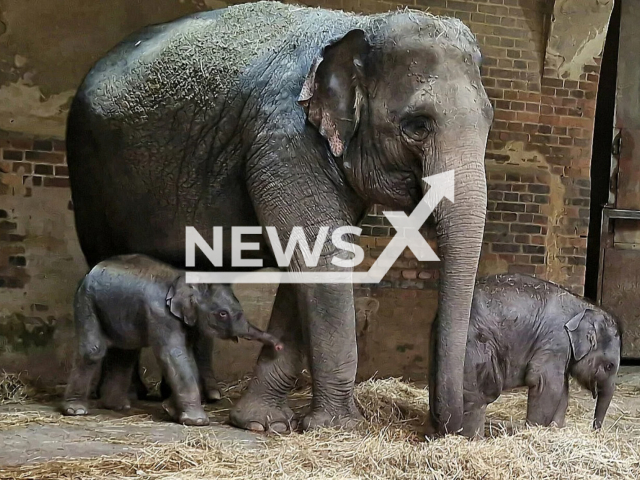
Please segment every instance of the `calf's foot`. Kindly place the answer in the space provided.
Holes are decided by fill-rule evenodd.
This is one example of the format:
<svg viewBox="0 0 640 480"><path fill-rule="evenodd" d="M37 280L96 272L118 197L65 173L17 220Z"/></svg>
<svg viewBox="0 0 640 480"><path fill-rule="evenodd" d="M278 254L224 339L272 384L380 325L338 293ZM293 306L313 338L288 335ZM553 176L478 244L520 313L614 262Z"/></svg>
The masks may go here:
<svg viewBox="0 0 640 480"><path fill-rule="evenodd" d="M204 401L208 403L219 401L222 397L220 390L217 388L209 388L211 389L204 390L202 396Z"/></svg>
<svg viewBox="0 0 640 480"><path fill-rule="evenodd" d="M210 424L209 417L201 406L191 406L183 408L177 408L172 400L168 398L162 405L165 411L175 422L189 426L206 426Z"/></svg>
<svg viewBox="0 0 640 480"><path fill-rule="evenodd" d="M88 407L86 403L79 401L64 401L62 407L62 411L63 415L70 416L82 416L88 414Z"/></svg>
<svg viewBox="0 0 640 480"><path fill-rule="evenodd" d="M121 411L130 409L131 406L130 401L127 395L108 395L102 397L100 401L101 406L104 408L115 411Z"/></svg>

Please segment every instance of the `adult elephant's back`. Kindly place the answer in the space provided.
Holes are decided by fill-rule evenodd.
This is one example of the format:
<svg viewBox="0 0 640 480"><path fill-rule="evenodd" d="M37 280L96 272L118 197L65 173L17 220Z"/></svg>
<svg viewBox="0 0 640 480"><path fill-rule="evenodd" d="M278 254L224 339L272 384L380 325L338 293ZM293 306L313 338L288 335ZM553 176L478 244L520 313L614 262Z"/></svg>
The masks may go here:
<svg viewBox="0 0 640 480"><path fill-rule="evenodd" d="M184 260L184 226L191 225L206 233L215 225L227 226L259 225L244 180L246 159L257 144L256 137L268 130L255 125L276 109L282 118L290 114L304 126L302 109L296 109L294 92L298 94L315 50L309 46L350 27L358 18L341 12L308 9L272 2L259 2L195 14L164 24L151 26L128 37L98 61L83 81L73 101L68 118L67 139L69 171L77 230L81 247L90 266L116 254L145 253L181 267ZM291 89L292 94L284 102L270 95L285 78L294 80L280 89ZM309 51L308 59L298 57L301 49Z"/></svg>

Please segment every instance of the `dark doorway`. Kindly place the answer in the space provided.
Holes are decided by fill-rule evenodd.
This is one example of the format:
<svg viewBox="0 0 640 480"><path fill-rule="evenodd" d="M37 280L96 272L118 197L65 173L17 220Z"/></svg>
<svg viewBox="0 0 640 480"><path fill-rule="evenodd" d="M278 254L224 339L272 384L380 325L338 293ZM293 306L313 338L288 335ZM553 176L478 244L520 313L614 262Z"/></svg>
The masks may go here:
<svg viewBox="0 0 640 480"><path fill-rule="evenodd" d="M585 296L595 301L597 297L601 220L602 208L608 201L610 185L611 167L611 159L615 106L617 69L620 27L620 8L621 0L616 0L613 9L604 46L598 90L593 138L591 166L591 183L590 216L587 250L585 289Z"/></svg>

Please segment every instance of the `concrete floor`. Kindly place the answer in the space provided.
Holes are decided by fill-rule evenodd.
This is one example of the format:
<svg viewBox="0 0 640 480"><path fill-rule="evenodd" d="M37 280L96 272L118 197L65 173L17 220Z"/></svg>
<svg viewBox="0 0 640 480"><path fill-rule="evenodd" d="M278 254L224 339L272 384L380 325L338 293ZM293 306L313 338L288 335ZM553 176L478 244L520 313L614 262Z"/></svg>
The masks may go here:
<svg viewBox="0 0 640 480"><path fill-rule="evenodd" d="M90 417L63 417L57 411L56 402L48 401L28 403L21 405L0 405L0 473L2 466L14 466L42 462L56 458L87 458L124 453L135 453L151 443L172 443L184 439L188 432L195 428L218 441L240 443L249 448L259 448L264 436L237 429L226 424L230 400L225 400L207 407L212 423L207 427L186 427L170 422L158 402L137 402L132 409L125 414L92 408ZM618 411L640 413L640 367L621 367L618 383L626 387L638 387L638 395L616 397L609 413L612 417ZM577 392L575 398L589 410L595 405L588 392Z"/></svg>
<svg viewBox="0 0 640 480"><path fill-rule="evenodd" d="M123 453L133 453L152 443L171 443L183 440L189 431L195 428L218 441L244 444L249 448L257 448L262 436L225 425L227 414L223 406L216 404L215 411L210 413L212 424L207 427L187 427L171 422L163 411L159 402L139 402L125 414L93 408L90 415L85 417L64 417L58 413L55 402L0 406L0 467L42 462L56 458L86 458Z"/></svg>

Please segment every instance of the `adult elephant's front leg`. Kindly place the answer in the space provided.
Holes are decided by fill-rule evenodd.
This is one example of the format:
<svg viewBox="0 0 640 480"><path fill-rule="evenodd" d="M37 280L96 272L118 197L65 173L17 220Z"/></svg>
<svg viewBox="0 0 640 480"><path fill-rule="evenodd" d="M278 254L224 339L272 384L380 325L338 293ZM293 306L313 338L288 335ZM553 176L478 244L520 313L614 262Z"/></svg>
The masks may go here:
<svg viewBox="0 0 640 480"><path fill-rule="evenodd" d="M235 426L256 431L272 431L283 433L296 428L293 411L287 406L287 395L293 388L301 370L304 357L302 335L297 303L295 286L290 284L281 284L278 289L269 324L268 332L280 339L284 346L283 350L276 352L269 346L263 346L255 371L255 375L246 392L230 412L230 420Z"/></svg>
<svg viewBox="0 0 640 480"><path fill-rule="evenodd" d="M312 409L303 422L303 429L337 426L352 427L362 418L355 405L353 395L354 385L357 367L357 351L353 289L351 284L315 284L311 285L298 285L298 302L308 338L309 360L313 382L313 394Z"/></svg>

